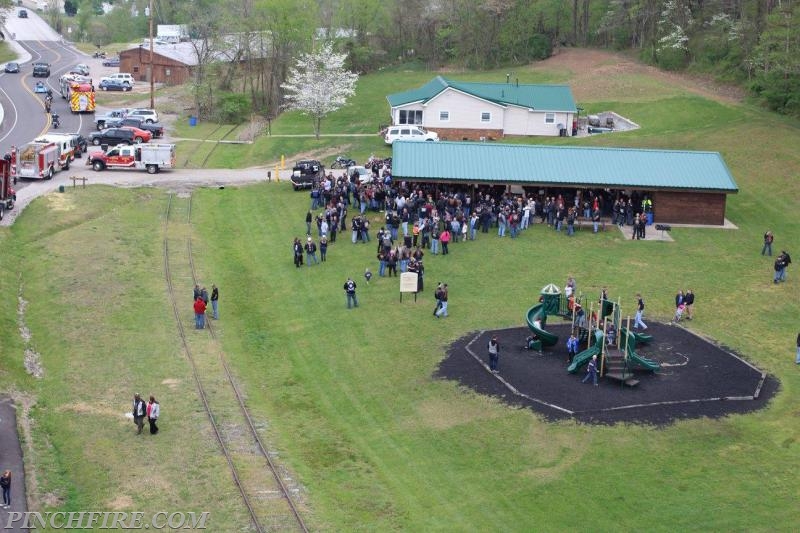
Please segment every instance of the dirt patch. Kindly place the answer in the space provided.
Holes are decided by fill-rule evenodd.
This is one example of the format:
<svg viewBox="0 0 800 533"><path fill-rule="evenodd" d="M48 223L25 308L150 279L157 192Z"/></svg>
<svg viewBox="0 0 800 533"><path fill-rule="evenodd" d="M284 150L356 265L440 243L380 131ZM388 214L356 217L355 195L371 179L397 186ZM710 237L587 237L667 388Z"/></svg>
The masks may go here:
<svg viewBox="0 0 800 533"><path fill-rule="evenodd" d="M162 380L161 384L167 386L171 389L175 389L181 382L181 380L172 378L168 378L163 380Z"/></svg>
<svg viewBox="0 0 800 533"><path fill-rule="evenodd" d="M664 84L696 94L721 103L741 103L745 96L745 91L740 87L718 83L709 77L664 71L637 61L619 53L594 49L561 48L555 51L554 55L536 65L555 70L566 69L572 73L570 82L575 98L579 101L603 100L614 94L624 94L624 77L631 75L645 75Z"/></svg>
<svg viewBox="0 0 800 533"><path fill-rule="evenodd" d="M111 500L107 502L106 507L111 510L116 511L131 509L134 503L132 497L128 495L121 494L117 496Z"/></svg>

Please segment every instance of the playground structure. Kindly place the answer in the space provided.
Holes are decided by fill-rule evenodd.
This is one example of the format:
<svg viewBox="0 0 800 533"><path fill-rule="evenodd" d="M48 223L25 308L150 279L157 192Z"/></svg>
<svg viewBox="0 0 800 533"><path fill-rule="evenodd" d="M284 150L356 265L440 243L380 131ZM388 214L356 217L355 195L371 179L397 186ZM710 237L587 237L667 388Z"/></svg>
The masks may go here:
<svg viewBox="0 0 800 533"><path fill-rule="evenodd" d="M586 343L586 348L575 356L567 370L571 373L575 373L590 361L594 355L598 358L600 375L632 387L640 382L635 379L633 369L637 367L654 372L660 371L660 364L637 353L636 346L649 343L653 339L651 335L630 331L630 315L625 325L622 324L620 303L601 297L596 312L592 301L587 314L582 304L584 297L573 294L567 299L556 285L550 284L541 289L540 302L528 309L526 313L526 322L535 340L529 341L527 348L541 351L546 347L552 347L558 343L559 336L546 330L548 316L559 316L572 322L571 332L576 334L581 344ZM612 324L615 335L611 337Z"/></svg>
<svg viewBox="0 0 800 533"><path fill-rule="evenodd" d="M632 387L638 384L639 380L635 379L633 369L639 367L652 372L657 372L661 369L661 364L637 353L635 349L637 345L646 344L652 341L652 335L630 331L631 316L628 316L626 325L622 325L620 303L601 298L599 302L601 313L598 321L591 309L586 338L587 348L576 355L567 370L571 373L575 373L591 360L593 356L597 356L600 366L599 371L600 375L618 381L622 384ZM618 334L613 337L608 336L612 328Z"/></svg>

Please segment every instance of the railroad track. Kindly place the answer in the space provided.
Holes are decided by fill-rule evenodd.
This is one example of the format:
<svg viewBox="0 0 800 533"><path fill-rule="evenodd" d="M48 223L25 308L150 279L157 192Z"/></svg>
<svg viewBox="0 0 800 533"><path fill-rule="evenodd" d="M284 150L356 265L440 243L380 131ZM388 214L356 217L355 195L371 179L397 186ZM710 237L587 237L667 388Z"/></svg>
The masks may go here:
<svg viewBox="0 0 800 533"><path fill-rule="evenodd" d="M197 390L215 437L225 458L235 485L247 510L253 529L258 532L277 531L295 531L308 532L298 504L291 495L299 491L281 472L262 440L234 378L212 325L199 332L187 319L190 310L189 295L197 279L191 244L191 195L183 199L171 194L167 202L163 228L164 232L163 253L165 279L184 353L190 364Z"/></svg>

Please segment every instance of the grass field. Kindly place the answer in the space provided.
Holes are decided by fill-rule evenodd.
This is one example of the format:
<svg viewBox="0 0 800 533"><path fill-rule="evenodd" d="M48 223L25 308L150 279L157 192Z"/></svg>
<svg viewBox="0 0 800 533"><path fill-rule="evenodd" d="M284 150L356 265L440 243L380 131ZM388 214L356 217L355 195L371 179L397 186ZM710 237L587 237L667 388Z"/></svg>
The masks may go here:
<svg viewBox="0 0 800 533"><path fill-rule="evenodd" d="M644 126L636 132L595 137L581 142L591 145L678 148L721 151L741 190L729 198L727 216L739 230L673 229L674 243L631 241L612 231L594 235L581 231L571 240L537 225L515 242L481 234L476 242L452 245L450 256L425 257L427 290L417 302L399 302L396 281L376 278L366 287L361 275L367 266L376 271L374 248L341 240L329 248L327 264L297 270L291 265L291 239L303 233L308 197L284 183L193 191L193 255L202 281L221 287L219 338L268 445L278 452L278 460L302 486L301 496L313 531L493 531L638 530L793 531L800 522L796 501L800 483L793 469L800 447L799 370L793 359L800 312L798 264L790 266L787 284L772 286L772 260L760 256L761 237L768 228L776 233L775 247L799 254L800 134L796 124L748 106L720 103L638 73L624 77L624 91L598 95L581 103L589 110L612 109ZM35 470L35 506L61 510L153 510L211 511L211 531L246 531L248 521L212 436L178 340L164 281L162 247L167 192L160 189L120 190L97 186L41 198L30 205L11 228L0 230L3 299L0 322L7 334L0 357L0 379L10 389L35 401L29 419L34 440L25 443L27 465ZM767 409L746 416L683 421L661 428L634 425L590 426L570 422L548 423L529 410L513 408L432 376L449 343L471 331L523 325L525 311L546 283L564 284L568 274L575 275L579 290L594 295L604 285L632 311L636 291L646 296L649 319L670 318L676 289L692 287L698 299L692 329L730 347L781 380L781 390ZM431 72L388 72L362 78L353 105L325 121L323 131L364 131L386 114L384 94L429 80ZM282 153L386 153L377 137L343 145L340 139L263 138L250 147L217 149L214 156L230 165L264 164ZM138 438L125 413L135 391L156 394L162 403L162 433ZM24 320L46 372L40 381L24 374L17 297L25 299ZM450 318L432 320L432 285L441 279L451 285ZM570 83L570 70L551 64L552 73L532 69L519 80ZM347 311L341 287L347 275L359 282L360 308ZM273 124L273 133L311 130L305 119L288 116ZM192 334L191 279L185 279L183 324Z"/></svg>

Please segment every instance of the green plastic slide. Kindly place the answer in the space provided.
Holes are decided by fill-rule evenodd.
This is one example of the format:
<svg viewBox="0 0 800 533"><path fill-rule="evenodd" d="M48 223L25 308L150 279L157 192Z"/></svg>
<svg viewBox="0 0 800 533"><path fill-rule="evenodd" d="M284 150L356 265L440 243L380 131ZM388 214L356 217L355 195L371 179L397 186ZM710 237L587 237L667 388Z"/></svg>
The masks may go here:
<svg viewBox="0 0 800 533"><path fill-rule="evenodd" d="M543 304L539 303L528 310L526 314L526 320L527 324L532 331L537 334L542 343L543 346L552 346L557 344L558 340L558 336L542 329L537 328L534 326L534 322L538 317L541 321L542 326L546 326L546 314L542 311Z"/></svg>
<svg viewBox="0 0 800 533"><path fill-rule="evenodd" d="M635 346L636 342L635 338L635 334L631 332L632 333L628 333L627 355L630 362L651 371L656 371L660 370L660 363L641 356L635 352Z"/></svg>
<svg viewBox="0 0 800 533"><path fill-rule="evenodd" d="M595 330L595 340L591 347L578 353L573 359L573 361L566 370L571 373L575 373L582 367L587 364L591 360L592 356L597 355L599 358L602 351L602 332L598 330Z"/></svg>
<svg viewBox="0 0 800 533"><path fill-rule="evenodd" d="M654 339L652 335L640 332L632 331L631 333L633 334L636 341L636 345L642 344L646 344L650 343ZM626 335L627 330L624 326L620 329L622 336Z"/></svg>

